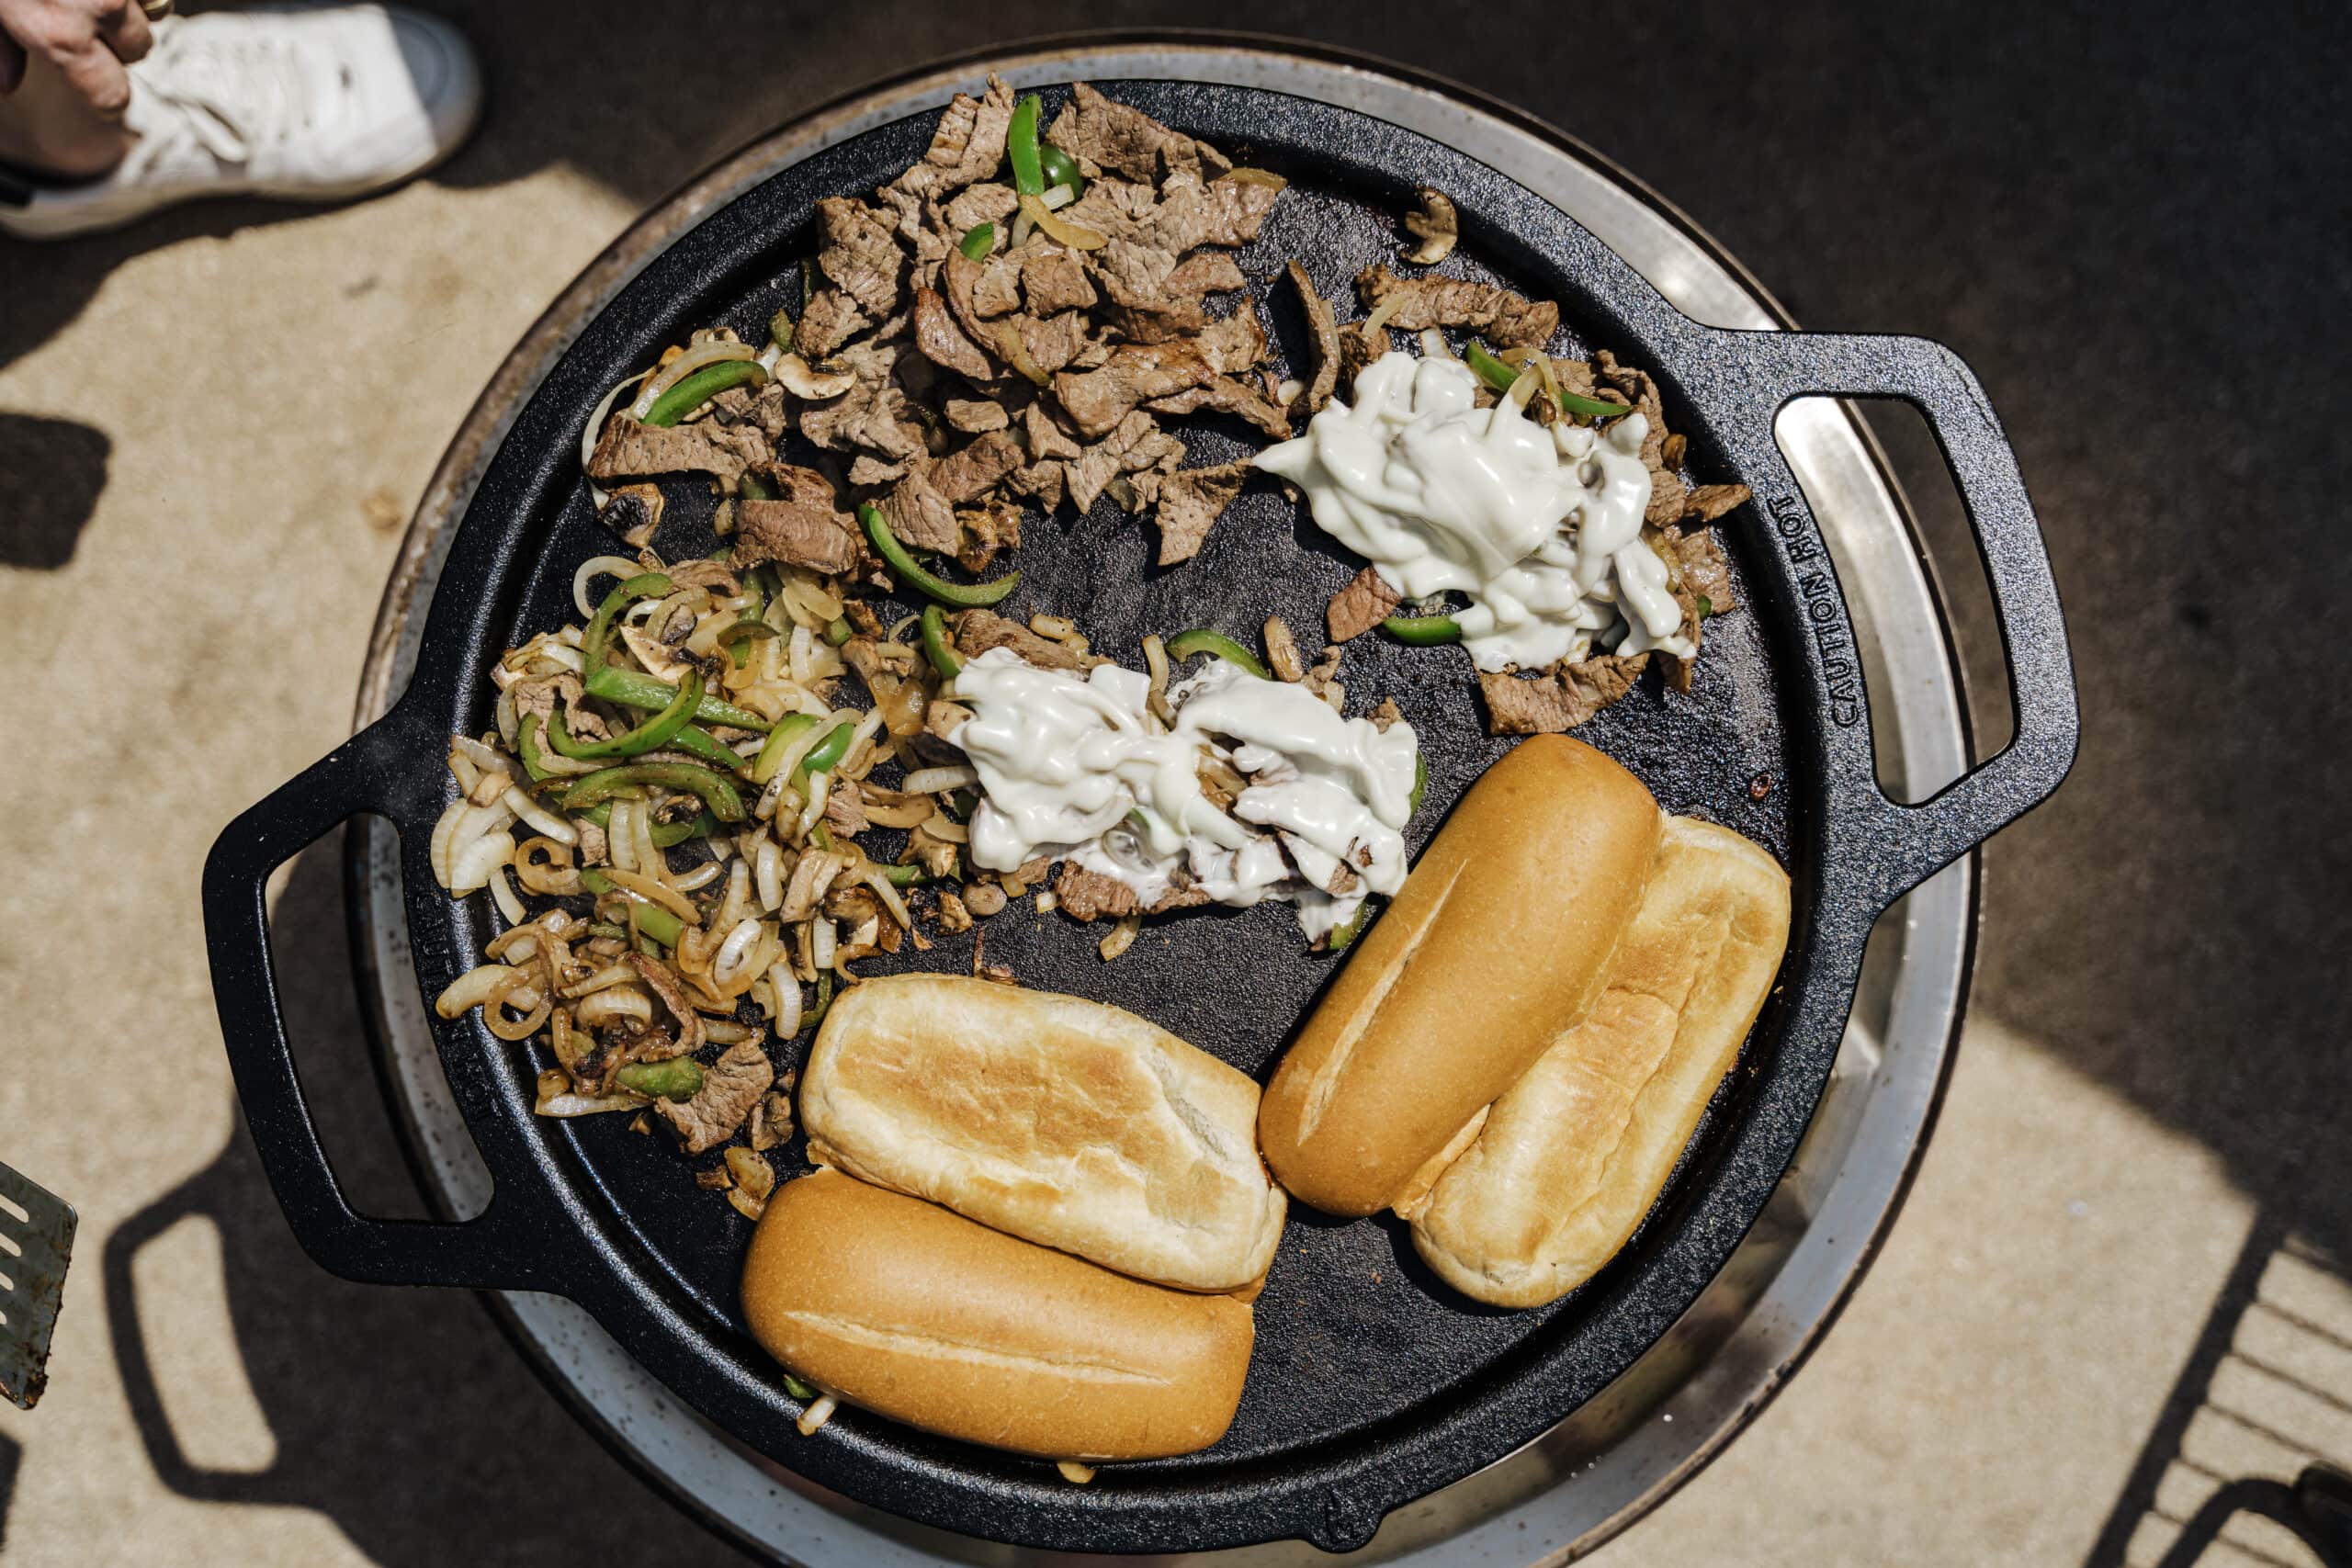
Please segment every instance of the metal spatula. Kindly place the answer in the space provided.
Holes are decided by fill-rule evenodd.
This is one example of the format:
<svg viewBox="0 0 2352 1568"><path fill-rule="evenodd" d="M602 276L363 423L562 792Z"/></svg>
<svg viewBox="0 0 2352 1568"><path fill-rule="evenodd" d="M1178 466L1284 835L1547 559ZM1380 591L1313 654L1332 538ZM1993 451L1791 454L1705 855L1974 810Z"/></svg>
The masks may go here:
<svg viewBox="0 0 2352 1568"><path fill-rule="evenodd" d="M27 1410L38 1403L47 1384L46 1368L77 1222L77 1213L72 1206L8 1167L0 1164L0 1393Z"/></svg>

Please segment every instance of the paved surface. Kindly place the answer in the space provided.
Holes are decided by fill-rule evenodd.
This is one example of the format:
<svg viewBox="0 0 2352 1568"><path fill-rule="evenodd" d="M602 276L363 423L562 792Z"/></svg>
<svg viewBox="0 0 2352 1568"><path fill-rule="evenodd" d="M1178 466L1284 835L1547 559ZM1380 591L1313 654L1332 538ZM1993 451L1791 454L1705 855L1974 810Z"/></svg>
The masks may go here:
<svg viewBox="0 0 2352 1568"><path fill-rule="evenodd" d="M1990 852L1983 978L1943 1123L1894 1238L1824 1348L1731 1453L1601 1562L2317 1562L2269 1513L2311 1457L2352 1458L2352 1185L2343 1175L2352 1082L2345 978L2344 683L2324 674L2347 551L2333 486L2343 469L2346 25L2336 8L2036 9L2005 30L1976 8L1494 6L1435 28L1430 6L1036 5L1019 12L1023 31L1117 21L1246 24L1408 57L1537 110L1634 167L1711 227L1811 325L1939 335L1972 360L2010 426L2051 536L2080 659L2086 739L2067 791ZM47 1404L0 1415L0 1547L10 1563L594 1562L687 1562L727 1555L587 1439L522 1368L469 1298L345 1287L303 1262L269 1201L236 1115L211 1017L193 888L216 827L339 738L397 528L476 389L535 312L638 210L720 150L888 64L985 41L1001 11L919 5L632 6L514 0L463 15L484 40L496 105L483 136L442 175L370 205L318 214L236 207L183 212L121 236L40 252L0 244L0 643L10 672L0 911L0 1156L77 1201L85 1221ZM294 1001L334 1145L362 1199L410 1203L356 1043L331 852L299 862L278 907ZM1941 560L1956 562L1950 503L1924 495ZM1962 615L1972 669L1998 668L1980 617Z"/></svg>

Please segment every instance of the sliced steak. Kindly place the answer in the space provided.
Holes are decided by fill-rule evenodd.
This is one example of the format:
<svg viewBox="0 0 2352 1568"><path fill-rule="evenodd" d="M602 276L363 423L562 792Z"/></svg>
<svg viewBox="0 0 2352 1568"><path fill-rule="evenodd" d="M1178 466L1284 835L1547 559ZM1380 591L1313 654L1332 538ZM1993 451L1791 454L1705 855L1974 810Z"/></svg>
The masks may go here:
<svg viewBox="0 0 2352 1568"><path fill-rule="evenodd" d="M1371 630L1391 615L1401 601L1401 594L1383 579L1374 567L1368 565L1327 604L1327 628L1330 641L1342 644Z"/></svg>
<svg viewBox="0 0 2352 1568"><path fill-rule="evenodd" d="M1367 310L1395 294L1402 298L1389 319L1389 325L1411 332L1437 326L1476 330L1498 346L1543 346L1557 331L1560 314L1555 301L1532 301L1499 287L1434 276L1402 279L1378 265L1366 267L1357 277L1359 298Z"/></svg>
<svg viewBox="0 0 2352 1568"><path fill-rule="evenodd" d="M795 331L795 350L811 363L829 357L872 322L847 294L833 288L824 288L808 304Z"/></svg>
<svg viewBox="0 0 2352 1568"><path fill-rule="evenodd" d="M933 485L933 471L920 469L908 473L889 492L880 508L893 536L910 547L937 553L954 553L961 540L951 502Z"/></svg>
<svg viewBox="0 0 2352 1568"><path fill-rule="evenodd" d="M1108 170L1148 185L1164 174L1187 174L1196 179L1215 176L1231 166L1229 161L1213 148L1164 126L1135 107L1108 99L1083 82L1074 85L1071 98L1046 131L1044 140L1097 171Z"/></svg>
<svg viewBox="0 0 2352 1568"><path fill-rule="evenodd" d="M1155 516L1161 535L1157 564L1165 567L1193 558L1201 549L1211 528L1239 492L1250 470L1250 463L1244 459L1214 466L1176 471L1166 476L1160 482Z"/></svg>
<svg viewBox="0 0 2352 1568"><path fill-rule="evenodd" d="M1139 410L1130 412L1108 436L1083 450L1079 459L1064 462L1063 468L1070 501L1081 513L1090 510L1109 481L1121 474L1136 474L1155 468L1173 469L1186 450L1182 442L1159 428L1151 415Z"/></svg>
<svg viewBox="0 0 2352 1568"><path fill-rule="evenodd" d="M861 447L893 460L921 459L929 456L922 431L912 419L908 400L892 376L899 350L893 346L871 342L858 344L841 355L842 366L855 378L848 392L825 403L803 407L800 419L801 434L821 447L841 450Z"/></svg>
<svg viewBox="0 0 2352 1568"><path fill-rule="evenodd" d="M932 484L949 502L967 503L977 501L1025 459L1021 441L1007 431L985 433L933 466L929 478Z"/></svg>
<svg viewBox="0 0 2352 1568"><path fill-rule="evenodd" d="M955 616L955 644L967 660L996 648L1008 648L1025 661L1041 668L1075 671L1080 667L1078 655L1063 644L1039 636L1021 624L986 609L968 609Z"/></svg>
<svg viewBox="0 0 2352 1568"><path fill-rule="evenodd" d="M1352 389L1361 372L1394 347L1385 328L1375 336L1365 333L1360 323L1351 322L1339 326L1336 335L1339 346L1339 368L1333 396L1352 397Z"/></svg>
<svg viewBox="0 0 2352 1568"><path fill-rule="evenodd" d="M807 468L772 463L760 466L761 476L780 493L776 500L740 498L735 504L736 529L730 561L740 570L769 560L801 567L825 574L842 574L854 568L860 552L854 519L838 506L831 484L823 475Z"/></svg>
<svg viewBox="0 0 2352 1568"><path fill-rule="evenodd" d="M1209 323L1201 335L1202 353L1219 374L1234 374L1260 364L1266 356L1268 339L1249 297L1245 293L1238 309L1229 317Z"/></svg>
<svg viewBox="0 0 2352 1568"><path fill-rule="evenodd" d="M1204 411L1240 416L1273 440L1287 440L1292 434L1286 412L1261 394L1261 390L1230 377L1219 375L1206 385L1152 400L1143 406L1155 412L1183 414Z"/></svg>
<svg viewBox="0 0 2352 1568"><path fill-rule="evenodd" d="M1173 176L1163 188L1148 232L1152 243L1180 254L1202 245L1236 247L1253 240L1280 194L1273 186L1220 178L1205 185Z"/></svg>
<svg viewBox="0 0 2352 1568"><path fill-rule="evenodd" d="M1681 520L1711 523L1752 499L1749 487L1736 483L1697 486L1689 491Z"/></svg>
<svg viewBox="0 0 2352 1568"><path fill-rule="evenodd" d="M701 1154L730 1139L775 1082L774 1067L760 1045L746 1041L729 1047L715 1063L705 1068L701 1089L684 1103L656 1099L653 1109L673 1125L689 1154Z"/></svg>
<svg viewBox="0 0 2352 1568"><path fill-rule="evenodd" d="M1295 259L1287 263L1286 276L1296 293L1306 314L1316 354L1316 371L1302 393L1297 406L1309 415L1320 411L1330 400L1340 370L1341 355L1335 308L1318 293L1301 264Z"/></svg>
<svg viewBox="0 0 2352 1568"><path fill-rule="evenodd" d="M977 381L992 378L995 367L957 323L942 294L928 287L916 292L912 313L915 340L919 350L932 362Z"/></svg>
<svg viewBox="0 0 2352 1568"><path fill-rule="evenodd" d="M1137 911L1141 904L1133 889L1121 881L1087 869L1071 861L1064 861L1054 886L1058 908L1071 919L1087 923L1104 918L1119 919Z"/></svg>
<svg viewBox="0 0 2352 1568"><path fill-rule="evenodd" d="M1003 404L991 399L965 399L950 397L944 400L943 414L950 427L967 434L977 434L1008 428L1010 417Z"/></svg>
<svg viewBox="0 0 2352 1568"><path fill-rule="evenodd" d="M773 454L770 441L755 427L705 421L685 426L646 426L625 411L612 416L598 439L588 466L589 477L601 482L628 478L679 472L703 472L718 478L725 488L732 489L748 465L768 459Z"/></svg>
<svg viewBox="0 0 2352 1568"><path fill-rule="evenodd" d="M1625 658L1603 654L1575 664L1561 664L1555 673L1531 678L1481 671L1477 677L1489 712L1490 731L1498 734L1560 733L1581 725L1631 690L1649 658L1646 654Z"/></svg>
<svg viewBox="0 0 2352 1568"><path fill-rule="evenodd" d="M1209 383L1216 374L1197 344L1181 340L1162 344L1130 344L1118 347L1101 369L1057 375L1053 385L1057 397L1080 434L1093 438L1109 434L1140 403Z"/></svg>
<svg viewBox="0 0 2352 1568"><path fill-rule="evenodd" d="M982 221L1004 225L1017 209L1017 193L1010 186L990 182L973 185L946 203L940 213L944 220L945 239L958 243L968 231Z"/></svg>
<svg viewBox="0 0 2352 1568"><path fill-rule="evenodd" d="M899 274L907 260L890 226L865 203L830 196L818 201L817 217L822 243L816 261L820 271L875 320L888 316L899 304Z"/></svg>
<svg viewBox="0 0 2352 1568"><path fill-rule="evenodd" d="M1063 310L1091 309L1100 299L1078 254L1057 247L1044 247L1033 243L1023 250L1019 263L1021 291L1029 311L1046 317Z"/></svg>

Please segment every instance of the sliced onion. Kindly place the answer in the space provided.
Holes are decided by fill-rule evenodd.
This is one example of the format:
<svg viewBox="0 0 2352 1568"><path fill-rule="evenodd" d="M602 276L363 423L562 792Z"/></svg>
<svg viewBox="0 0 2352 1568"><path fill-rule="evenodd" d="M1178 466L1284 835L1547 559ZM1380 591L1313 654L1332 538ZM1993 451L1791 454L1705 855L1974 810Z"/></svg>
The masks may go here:
<svg viewBox="0 0 2352 1568"><path fill-rule="evenodd" d="M811 934L811 962L820 972L833 966L837 950L837 932L832 919L820 915L808 922Z"/></svg>
<svg viewBox="0 0 2352 1568"><path fill-rule="evenodd" d="M497 870L510 863L516 846L509 834L495 828L452 852L450 892L463 897L486 886Z"/></svg>
<svg viewBox="0 0 2352 1568"><path fill-rule="evenodd" d="M935 810L921 826L922 830L942 840L960 844L968 844L969 834L964 825L952 821L943 812Z"/></svg>
<svg viewBox="0 0 2352 1568"><path fill-rule="evenodd" d="M712 340L688 347L658 369L631 403L631 416L641 419L664 391L698 369L711 364L732 360L755 360L759 355L752 346L730 341Z"/></svg>
<svg viewBox="0 0 2352 1568"><path fill-rule="evenodd" d="M511 690L502 690L494 707L494 723L503 741L511 748L516 744L519 728L517 708Z"/></svg>
<svg viewBox="0 0 2352 1568"><path fill-rule="evenodd" d="M552 1010L551 1001L542 995L532 993L531 1006L522 1017L510 1019L504 1015L503 1003L512 1002L519 1006L523 996L519 990L483 1010L484 1023L496 1037L512 1043L528 1039L548 1022Z"/></svg>
<svg viewBox="0 0 2352 1568"><path fill-rule="evenodd" d="M625 1017L642 1023L650 1023L652 1017L652 1002L641 990L614 987L595 991L581 999L575 1013L577 1022L583 1028L592 1028Z"/></svg>
<svg viewBox="0 0 2352 1568"><path fill-rule="evenodd" d="M1430 327L1422 330L1419 340L1424 357L1439 359L1451 359L1455 358L1440 328Z"/></svg>
<svg viewBox="0 0 2352 1568"><path fill-rule="evenodd" d="M717 880L725 869L718 860L712 860L702 863L686 873L676 874L670 879L670 885L683 892L689 893L696 891Z"/></svg>
<svg viewBox="0 0 2352 1568"><path fill-rule="evenodd" d="M637 971L626 964L616 964L595 972L584 979L564 987L563 993L568 998L578 999L619 985L630 984L638 978Z"/></svg>
<svg viewBox="0 0 2352 1568"><path fill-rule="evenodd" d="M1057 211L1069 205L1078 198L1074 188L1065 183L1054 186L1044 192L1040 199L1045 208L1050 211Z"/></svg>
<svg viewBox="0 0 2352 1568"><path fill-rule="evenodd" d="M830 1419L837 1407L837 1402L831 1394L822 1394L808 1405L801 1416L796 1421L796 1427L802 1437L813 1437Z"/></svg>
<svg viewBox="0 0 2352 1568"><path fill-rule="evenodd" d="M771 966L767 976L774 995L775 1005L771 1010L771 1027L778 1040L788 1040L798 1032L803 1010L803 999L798 981L786 963L778 962Z"/></svg>
<svg viewBox="0 0 2352 1568"><path fill-rule="evenodd" d="M1016 372L1034 384L1042 387L1051 384L1051 376L1038 366L1026 349L1025 342L1016 325L1011 320L999 320L990 325L1000 353Z"/></svg>
<svg viewBox="0 0 2352 1568"><path fill-rule="evenodd" d="M616 885L648 902L656 904L675 914L689 926L700 925L700 914L689 900L666 884L646 874L641 871L611 867L605 873Z"/></svg>
<svg viewBox="0 0 2352 1568"><path fill-rule="evenodd" d="M1066 222L1054 215L1038 197L1023 194L1019 199L1021 212L1031 219L1036 227L1057 242L1072 250L1089 252L1101 249L1107 243L1107 236L1078 225Z"/></svg>
<svg viewBox="0 0 2352 1568"><path fill-rule="evenodd" d="M1034 221L1026 211L1023 210L1016 215L1008 241L1008 250L1018 250L1026 243L1034 229Z"/></svg>
<svg viewBox="0 0 2352 1568"><path fill-rule="evenodd" d="M575 572L573 592L575 607L583 617L593 618L598 606L588 595L588 584L600 575L609 575L626 581L641 574L643 569L636 559L616 555L594 556L582 563Z"/></svg>
<svg viewBox="0 0 2352 1568"><path fill-rule="evenodd" d="M905 776L902 787L907 794L932 794L977 785L980 780L977 768L967 764L927 767L910 772Z"/></svg>
<svg viewBox="0 0 2352 1568"><path fill-rule="evenodd" d="M914 923L911 915L899 890L888 879L883 868L869 863L862 870L861 878L875 893L902 930L912 931Z"/></svg>
<svg viewBox="0 0 2352 1568"><path fill-rule="evenodd" d="M780 908L784 891L781 848L771 839L763 839L755 856L755 876L759 904L763 910L773 913Z"/></svg>
<svg viewBox="0 0 2352 1568"><path fill-rule="evenodd" d="M809 796L801 815L798 826L799 831L804 836L811 832L822 818L831 787L831 773L828 771L809 775Z"/></svg>
<svg viewBox="0 0 2352 1568"><path fill-rule="evenodd" d="M578 830L567 820L548 811L534 801L518 787L510 787L500 798L500 802L523 821L547 838L568 846L575 845L579 839Z"/></svg>
<svg viewBox="0 0 2352 1568"><path fill-rule="evenodd" d="M718 985L726 988L743 977L746 964L762 933L761 922L748 916L737 922L729 931L715 955L711 966L711 976Z"/></svg>
<svg viewBox="0 0 2352 1568"><path fill-rule="evenodd" d="M1123 955L1134 943L1140 930L1141 920L1139 914L1131 913L1119 919L1112 930L1098 945L1099 955L1105 962L1113 961ZM1040 894L1040 907L1046 895Z"/></svg>
<svg viewBox="0 0 2352 1568"><path fill-rule="evenodd" d="M615 802L608 817L606 829L607 848L612 868L628 871L638 870L634 836L628 829L631 815L642 806L640 801L623 799Z"/></svg>
<svg viewBox="0 0 2352 1568"><path fill-rule="evenodd" d="M1362 325L1362 333L1368 341L1385 330L1386 323L1402 306L1404 296L1402 289L1393 291L1374 305Z"/></svg>
<svg viewBox="0 0 2352 1568"><path fill-rule="evenodd" d="M498 963L489 963L471 970L450 984L435 1000L435 1012L444 1019L456 1019L470 1009L492 1003L531 978L528 971Z"/></svg>
<svg viewBox="0 0 2352 1568"><path fill-rule="evenodd" d="M627 1094L595 1097L568 1093L540 1098L534 1105L535 1115L561 1119L642 1109L652 1102L647 1099Z"/></svg>
<svg viewBox="0 0 2352 1568"><path fill-rule="evenodd" d="M1278 192L1286 188L1288 182L1286 178L1270 171L1250 166L1238 166L1218 176L1218 180L1242 184L1252 184L1268 187Z"/></svg>
<svg viewBox="0 0 2352 1568"><path fill-rule="evenodd" d="M520 927L529 919L528 912L516 892L508 874L509 866L502 865L491 874L488 885L496 906L512 925Z"/></svg>

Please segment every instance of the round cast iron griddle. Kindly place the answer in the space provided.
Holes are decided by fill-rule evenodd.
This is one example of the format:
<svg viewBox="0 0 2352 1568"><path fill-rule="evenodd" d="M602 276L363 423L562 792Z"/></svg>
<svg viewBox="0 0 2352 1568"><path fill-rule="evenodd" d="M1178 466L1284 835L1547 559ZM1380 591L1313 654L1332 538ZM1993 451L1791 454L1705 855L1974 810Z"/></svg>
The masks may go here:
<svg viewBox="0 0 2352 1568"><path fill-rule="evenodd" d="M1750 483L1758 501L1723 524L1746 609L1712 624L1694 693L1664 697L1651 682L1579 732L1640 773L1667 808L1723 820L1780 853L1795 880L1796 922L1781 987L1658 1206L1626 1251L1580 1292L1534 1313L1497 1313L1454 1296L1422 1270L1398 1226L1295 1213L1264 1297L1249 1390L1231 1434L1204 1454L1111 1469L1080 1491L1043 1464L936 1438L847 1410L814 1442L793 1433L797 1404L740 1327L733 1295L745 1224L691 1184L675 1154L605 1119L549 1124L529 1114L534 1061L466 1019L439 1031L451 1086L498 1186L491 1209L466 1224L381 1224L353 1214L334 1187L294 1081L268 970L263 884L271 868L356 810L378 811L401 829L414 959L428 996L469 965L492 930L486 899L450 900L433 885L424 843L449 789L437 761L449 732L487 727L490 665L505 647L574 615L569 584L578 561L611 547L576 470L577 431L604 389L694 328L724 321L749 336L797 292L817 197L878 186L923 152L932 115L880 128L786 171L707 219L634 278L538 388L490 466L447 559L413 683L395 711L231 825L206 870L207 917L224 1029L256 1142L298 1236L323 1264L354 1279L559 1292L581 1303L641 1361L714 1420L788 1466L863 1501L968 1534L1049 1548L1170 1551L1299 1536L1337 1550L1362 1542L1387 1510L1490 1462L1555 1423L1631 1362L1692 1300L1751 1224L1801 1135L1835 1051L1870 921L1890 899L2048 795L2072 758L2075 721L2064 637L2038 532L2007 448L1974 380L1947 350L1919 340L1719 332L1681 318L1585 231L1509 180L1424 138L1347 110L1257 89L1132 81L1103 89L1294 181L1242 265L1289 366L1304 367L1303 322L1273 276L1295 254L1332 297L1368 262L1392 262L1413 186L1431 183L1456 197L1465 239L1445 269L1563 301L1563 353L1607 347L1657 375L1697 479ZM1770 434L1780 405L1806 393L1905 397L1936 425L1978 529L2010 652L2018 738L2004 754L1922 807L1895 807L1878 792L1847 612L1810 516ZM1072 614L1103 651L1134 663L1142 634L1208 624L1245 636L1272 612L1306 631L1354 568L1269 486L1252 485L1188 566L1151 570L1152 533L1106 502L1087 519L1031 520L1011 611ZM1153 924L1125 960L1101 964L1093 931L1018 906L987 925L989 955L1035 985L1127 1006L1262 1077L1333 968L1304 948L1284 908L1200 912ZM1364 639L1345 660L1353 710L1393 694L1423 737L1431 784L1412 848L1508 742L1487 738L1461 655ZM709 497L678 486L659 547L673 557L707 547ZM1193 463L1225 460L1254 444L1216 423L1185 426ZM943 942L928 964L959 968L970 949Z"/></svg>

